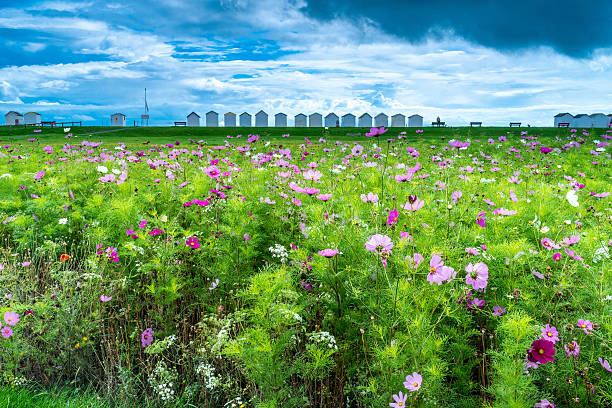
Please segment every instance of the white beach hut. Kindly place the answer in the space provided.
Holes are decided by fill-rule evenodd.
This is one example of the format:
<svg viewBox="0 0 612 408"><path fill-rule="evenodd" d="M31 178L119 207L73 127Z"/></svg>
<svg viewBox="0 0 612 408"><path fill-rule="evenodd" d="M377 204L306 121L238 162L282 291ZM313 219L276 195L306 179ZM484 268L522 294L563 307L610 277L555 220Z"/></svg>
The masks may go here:
<svg viewBox="0 0 612 408"><path fill-rule="evenodd" d="M383 113L378 113L380 114L376 115L374 119L375 123L374 127L387 127L388 125L388 117L387 115Z"/></svg>
<svg viewBox="0 0 612 408"><path fill-rule="evenodd" d="M314 113L310 115L309 114L308 120L309 118L309 127L322 127L323 125L323 118L321 114L319 113Z"/></svg>
<svg viewBox="0 0 612 408"><path fill-rule="evenodd" d="M245 112L243 112L243 113L239 115L239 122L241 127L251 127L252 125L252 117L249 113Z"/></svg>
<svg viewBox="0 0 612 408"><path fill-rule="evenodd" d="M193 112L191 112L187 117L187 126L194 127L199 127L200 125L200 118L201 118L197 113Z"/></svg>
<svg viewBox="0 0 612 408"><path fill-rule="evenodd" d="M236 114L232 112L228 112L224 114L224 126L227 127L236 127Z"/></svg>
<svg viewBox="0 0 612 408"><path fill-rule="evenodd" d="M565 112L567 113L558 113L558 114L554 116L554 127L559 127L560 122L561 123L569 123L571 124L574 118L572 114Z"/></svg>
<svg viewBox="0 0 612 408"><path fill-rule="evenodd" d="M218 122L218 113L214 111L210 110L212 111L207 112L205 116L206 124L207 127L218 127L219 123Z"/></svg>
<svg viewBox="0 0 612 408"><path fill-rule="evenodd" d="M577 127L590 128L592 123L591 124L591 119L589 115L587 114L578 114L576 115L575 115L570 123L570 127Z"/></svg>
<svg viewBox="0 0 612 408"><path fill-rule="evenodd" d="M590 115L589 115L591 119L592 125L592 127L597 128L607 128L609 123L610 118L606 115L602 113L595 113Z"/></svg>
<svg viewBox="0 0 612 408"><path fill-rule="evenodd" d="M339 116L332 112L325 116L325 126L328 127L336 127L338 124L339 126Z"/></svg>
<svg viewBox="0 0 612 408"><path fill-rule="evenodd" d="M39 113L33 112L28 112L24 114L24 124L29 125L40 125L41 123L41 116Z"/></svg>
<svg viewBox="0 0 612 408"><path fill-rule="evenodd" d="M116 113L111 115L111 126L116 126L125 127L126 125L126 117L124 114L120 113Z"/></svg>
<svg viewBox="0 0 612 408"><path fill-rule="evenodd" d="M342 121L341 126L344 127L356 127L356 118L354 114L349 113L342 116Z"/></svg>
<svg viewBox="0 0 612 408"><path fill-rule="evenodd" d="M371 128L372 126L372 116L367 113L365 113L359 117L358 124L359 127L364 127Z"/></svg>
<svg viewBox="0 0 612 408"><path fill-rule="evenodd" d="M301 114L296 115L294 119L295 119L295 123L294 126L297 127L307 127L307 117L305 114L299 113Z"/></svg>
<svg viewBox="0 0 612 408"><path fill-rule="evenodd" d="M23 125L23 115L15 111L10 111L5 114L5 123L7 126L22 125Z"/></svg>
<svg viewBox="0 0 612 408"><path fill-rule="evenodd" d="M283 113L278 113L274 115L275 121L275 127L287 127L287 115Z"/></svg>
<svg viewBox="0 0 612 408"><path fill-rule="evenodd" d="M261 110L255 114L255 126L258 127L268 127L268 114L262 110Z"/></svg>
<svg viewBox="0 0 612 408"><path fill-rule="evenodd" d="M423 127L423 117L418 114L414 114L408 117L408 127Z"/></svg>
<svg viewBox="0 0 612 408"><path fill-rule="evenodd" d="M405 127L406 125L406 119L405 115L401 114L396 114L392 116L391 117L391 127Z"/></svg>

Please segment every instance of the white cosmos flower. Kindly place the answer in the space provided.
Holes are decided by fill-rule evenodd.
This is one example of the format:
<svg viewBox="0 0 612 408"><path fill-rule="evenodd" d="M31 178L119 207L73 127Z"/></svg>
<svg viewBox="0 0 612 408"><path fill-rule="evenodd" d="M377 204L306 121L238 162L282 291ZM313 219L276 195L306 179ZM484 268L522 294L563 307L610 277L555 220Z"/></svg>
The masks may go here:
<svg viewBox="0 0 612 408"><path fill-rule="evenodd" d="M67 224L67 218L63 218L59 219L59 224L63 225Z"/></svg>
<svg viewBox="0 0 612 408"><path fill-rule="evenodd" d="M566 198L570 204L571 205L574 207L579 207L578 198L575 191L573 190L569 190L566 194Z"/></svg>
<svg viewBox="0 0 612 408"><path fill-rule="evenodd" d="M121 174L121 170L115 168L111 170L112 172L113 173L117 175Z"/></svg>
<svg viewBox="0 0 612 408"><path fill-rule="evenodd" d="M104 166L101 165L97 167L97 171L104 173L107 173L108 172L108 168Z"/></svg>

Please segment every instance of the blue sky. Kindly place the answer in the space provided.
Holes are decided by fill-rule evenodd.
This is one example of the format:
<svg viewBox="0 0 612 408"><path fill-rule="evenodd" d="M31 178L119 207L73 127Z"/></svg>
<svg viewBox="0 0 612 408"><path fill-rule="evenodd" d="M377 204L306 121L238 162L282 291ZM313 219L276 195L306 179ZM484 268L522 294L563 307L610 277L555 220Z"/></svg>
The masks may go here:
<svg viewBox="0 0 612 408"><path fill-rule="evenodd" d="M88 124L108 124L110 113L125 112L130 123L143 112L143 88L148 88L152 123L160 125L183 119L192 110L202 115L209 110L255 113L262 108L270 114L325 113L420 113L428 122L438 116L454 125L464 125L473 120L500 126L512 121L551 126L554 113L612 113L612 1L596 0L579 3L572 1L431 0L425 1L308 0L100 1L6 1L0 0L0 103L5 111L38 111L45 120L81 120Z"/></svg>

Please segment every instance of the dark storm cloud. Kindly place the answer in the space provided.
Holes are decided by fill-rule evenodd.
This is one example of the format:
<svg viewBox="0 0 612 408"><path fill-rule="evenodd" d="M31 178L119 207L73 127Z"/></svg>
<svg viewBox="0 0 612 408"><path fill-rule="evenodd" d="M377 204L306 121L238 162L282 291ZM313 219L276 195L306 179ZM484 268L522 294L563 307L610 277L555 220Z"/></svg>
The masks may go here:
<svg viewBox="0 0 612 408"><path fill-rule="evenodd" d="M308 0L303 10L311 17L322 20L328 20L339 17L354 19L356 23L363 18L371 19L388 33L413 41L419 41L448 29L468 40L501 50L512 50L541 45L550 46L560 52L573 57L587 57L596 48L612 46L612 0L594 0L583 2L564 0L429 0L383 1L360 0Z"/></svg>

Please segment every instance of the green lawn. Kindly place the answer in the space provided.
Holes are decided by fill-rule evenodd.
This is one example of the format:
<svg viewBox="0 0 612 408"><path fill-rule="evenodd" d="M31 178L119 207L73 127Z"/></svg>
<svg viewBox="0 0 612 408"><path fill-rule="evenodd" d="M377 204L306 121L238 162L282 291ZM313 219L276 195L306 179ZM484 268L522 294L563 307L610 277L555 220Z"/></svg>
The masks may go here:
<svg viewBox="0 0 612 408"><path fill-rule="evenodd" d="M94 394L76 389L70 390L65 389L61 390L42 391L30 389L23 387L16 387L12 388L0 389L0 408L103 408L110 407L105 402Z"/></svg>
<svg viewBox="0 0 612 408"><path fill-rule="evenodd" d="M356 128L334 127L327 130L323 128L284 128L268 127L262 128L250 127L246 128L202 127L137 127L115 128L99 127L71 127L72 138L69 143L74 144L79 138L91 141L104 141L110 143L124 142L131 144L141 144L149 141L150 144L174 142L178 140L184 143L193 140L204 140L210 144L218 144L227 141L243 142L249 134L258 134L271 141L302 142L307 138L314 142L323 137L329 140L352 141L362 139L369 129L365 128ZM483 127L479 128L462 127L452 128L425 128L423 134L417 135L414 128L390 128L383 139L394 138L404 131L409 139L426 138L437 139L442 136L448 138L496 138L502 135L509 136L520 136L521 131L527 131L531 134L547 137L553 137L567 134L570 130L563 128L540 128L536 127L526 128ZM40 143L57 144L67 143L63 128L43 128L41 133L34 133L33 127L1 127L0 132L0 143L13 143L35 137ZM593 129L595 134L603 134L605 129ZM244 135L239 139L229 139L228 136ZM289 138L282 138L283 134L290 134Z"/></svg>

